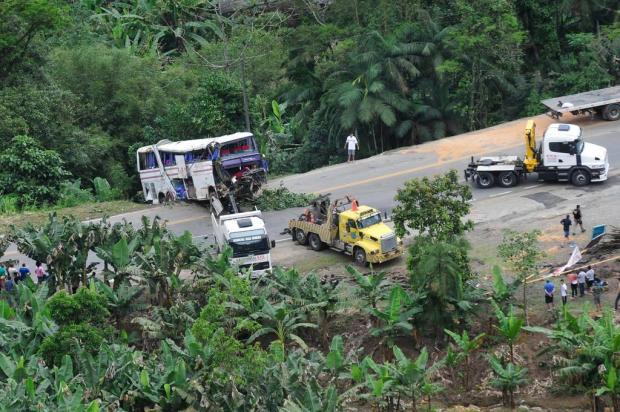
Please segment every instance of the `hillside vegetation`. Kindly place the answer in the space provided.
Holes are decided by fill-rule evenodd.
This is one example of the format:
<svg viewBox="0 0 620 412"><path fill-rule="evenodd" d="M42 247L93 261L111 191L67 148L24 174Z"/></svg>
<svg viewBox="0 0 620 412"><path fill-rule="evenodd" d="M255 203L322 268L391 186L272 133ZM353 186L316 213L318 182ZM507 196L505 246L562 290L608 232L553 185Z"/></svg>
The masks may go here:
<svg viewBox="0 0 620 412"><path fill-rule="evenodd" d="M95 176L106 179L119 196L132 197L139 186L134 163L136 147L166 138L173 140L213 136L249 128L257 135L274 173L301 172L344 159L343 139L350 130L358 133L363 156L487 126L543 110L538 101L544 97L582 91L614 84L620 75L620 28L617 21L618 1L560 1L452 0L430 1L352 0L314 1L248 2L248 6L233 12L227 3L223 14L212 0L156 0L134 1L92 0L5 0L0 6L0 195L11 195L18 208L57 203L63 182L79 180L78 186L89 188ZM28 156L8 149L19 145L31 147Z"/></svg>

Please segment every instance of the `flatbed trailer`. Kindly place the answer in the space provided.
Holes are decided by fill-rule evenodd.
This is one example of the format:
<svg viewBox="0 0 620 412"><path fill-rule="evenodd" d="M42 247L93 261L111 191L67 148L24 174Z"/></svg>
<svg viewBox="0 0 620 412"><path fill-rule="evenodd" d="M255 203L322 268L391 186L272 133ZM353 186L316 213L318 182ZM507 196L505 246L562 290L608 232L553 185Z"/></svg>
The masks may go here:
<svg viewBox="0 0 620 412"><path fill-rule="evenodd" d="M564 113L597 115L605 120L614 121L620 119L620 86L615 86L602 89L542 100L541 103L546 106L549 110L547 114L558 120Z"/></svg>

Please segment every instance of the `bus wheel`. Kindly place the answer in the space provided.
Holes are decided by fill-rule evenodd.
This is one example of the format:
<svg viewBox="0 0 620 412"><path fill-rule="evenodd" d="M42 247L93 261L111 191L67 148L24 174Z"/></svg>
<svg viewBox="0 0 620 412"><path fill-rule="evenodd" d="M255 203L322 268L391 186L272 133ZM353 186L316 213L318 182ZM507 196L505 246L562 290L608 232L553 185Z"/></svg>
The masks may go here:
<svg viewBox="0 0 620 412"><path fill-rule="evenodd" d="M509 171L510 172L503 172L499 175L498 184L503 187L512 187L517 185L518 181L517 175L513 172Z"/></svg>
<svg viewBox="0 0 620 412"><path fill-rule="evenodd" d="M159 204L164 204L165 200L165 195L163 193L159 193L158 196L158 200Z"/></svg>
<svg viewBox="0 0 620 412"><path fill-rule="evenodd" d="M574 171L571 176L571 183L575 186L579 186L577 187L589 185L590 181L590 177L589 173L583 170L579 169L575 171Z"/></svg>
<svg viewBox="0 0 620 412"><path fill-rule="evenodd" d="M366 255L365 251L361 248L357 247L354 252L354 257L353 255L356 264L360 266L366 266L367 263L366 259Z"/></svg>
<svg viewBox="0 0 620 412"><path fill-rule="evenodd" d="M311 248L315 251L319 251L323 249L323 243L318 235L314 233L309 233L308 236L308 241Z"/></svg>
<svg viewBox="0 0 620 412"><path fill-rule="evenodd" d="M493 174L492 174L488 172L479 172L477 177L476 180L478 187L485 189L493 186L495 182L493 181L495 180Z"/></svg>
<svg viewBox="0 0 620 412"><path fill-rule="evenodd" d="M295 238L298 244L301 245L307 245L308 241L307 237L303 230L299 229L296 229L295 232Z"/></svg>

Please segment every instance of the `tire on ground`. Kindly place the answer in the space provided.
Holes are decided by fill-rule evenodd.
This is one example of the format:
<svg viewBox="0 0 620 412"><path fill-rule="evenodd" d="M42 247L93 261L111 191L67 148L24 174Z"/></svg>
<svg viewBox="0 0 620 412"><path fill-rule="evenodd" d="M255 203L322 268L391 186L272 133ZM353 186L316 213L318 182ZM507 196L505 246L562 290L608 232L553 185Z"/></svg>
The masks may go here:
<svg viewBox="0 0 620 412"><path fill-rule="evenodd" d="M478 174L476 178L476 184L477 184L479 188L485 189L494 186L495 181L495 177L492 173L488 172L478 172Z"/></svg>
<svg viewBox="0 0 620 412"><path fill-rule="evenodd" d="M518 183L518 178L517 174L511 171L506 171L499 174L498 183L501 187L513 187L517 185Z"/></svg>
<svg viewBox="0 0 620 412"><path fill-rule="evenodd" d="M574 186L578 186L579 187L588 185L590 182L590 174L586 170L580 169L576 169L571 175L570 181Z"/></svg>
<svg viewBox="0 0 620 412"><path fill-rule="evenodd" d="M295 239L299 245L307 245L308 241L308 239L304 231L300 229L295 229Z"/></svg>
<svg viewBox="0 0 620 412"><path fill-rule="evenodd" d="M603 119L610 121L615 121L620 119L620 104L612 104L605 106L605 107L602 112L602 115Z"/></svg>
<svg viewBox="0 0 620 412"><path fill-rule="evenodd" d="M361 248L357 246L354 250L353 255L354 260L357 265L362 266L366 266L367 264L366 255L365 251Z"/></svg>
<svg viewBox="0 0 620 412"><path fill-rule="evenodd" d="M307 237L308 237L308 242L311 248L315 251L319 251L323 249L323 243L320 238L318 234L313 233L309 233Z"/></svg>

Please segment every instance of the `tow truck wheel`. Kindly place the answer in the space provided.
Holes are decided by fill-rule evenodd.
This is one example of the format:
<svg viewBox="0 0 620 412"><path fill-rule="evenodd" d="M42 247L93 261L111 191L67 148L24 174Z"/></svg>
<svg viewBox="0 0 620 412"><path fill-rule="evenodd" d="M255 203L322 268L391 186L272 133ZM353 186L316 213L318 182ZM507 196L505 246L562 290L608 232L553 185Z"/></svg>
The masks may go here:
<svg viewBox="0 0 620 412"><path fill-rule="evenodd" d="M495 180L493 174L492 174L488 172L479 172L476 178L476 182L478 186L479 187L484 189L489 188L493 186L495 182L493 181Z"/></svg>
<svg viewBox="0 0 620 412"><path fill-rule="evenodd" d="M323 247L323 243L318 235L314 233L309 233L308 236L308 241L311 248L315 251L319 251L324 248Z"/></svg>
<svg viewBox="0 0 620 412"><path fill-rule="evenodd" d="M571 176L571 183L575 186L579 186L577 187L589 185L590 181L590 177L589 173L583 170L579 169L579 170L574 171Z"/></svg>
<svg viewBox="0 0 620 412"><path fill-rule="evenodd" d="M505 172L503 172L499 175L498 184L503 187L512 187L517 185L518 181L517 175L513 172L509 171Z"/></svg>
<svg viewBox="0 0 620 412"><path fill-rule="evenodd" d="M603 115L602 115L605 120L611 121L615 121L619 119L620 119L620 105L616 104L610 104L605 107L603 111Z"/></svg>
<svg viewBox="0 0 620 412"><path fill-rule="evenodd" d="M354 259L356 264L360 266L366 266L367 262L366 259L366 255L365 251L361 248L357 247L354 252Z"/></svg>
<svg viewBox="0 0 620 412"><path fill-rule="evenodd" d="M307 245L308 241L307 237L303 230L299 229L296 229L295 232L295 238L298 244L301 245Z"/></svg>

